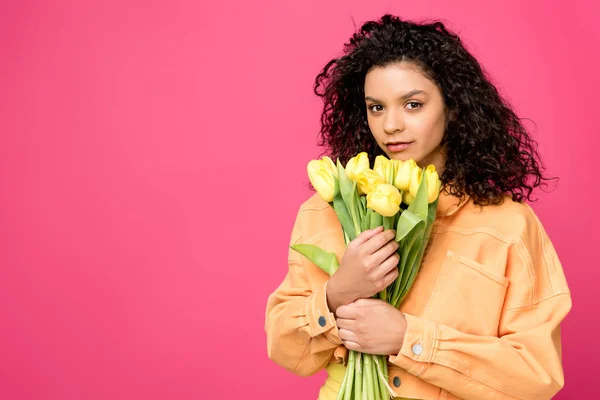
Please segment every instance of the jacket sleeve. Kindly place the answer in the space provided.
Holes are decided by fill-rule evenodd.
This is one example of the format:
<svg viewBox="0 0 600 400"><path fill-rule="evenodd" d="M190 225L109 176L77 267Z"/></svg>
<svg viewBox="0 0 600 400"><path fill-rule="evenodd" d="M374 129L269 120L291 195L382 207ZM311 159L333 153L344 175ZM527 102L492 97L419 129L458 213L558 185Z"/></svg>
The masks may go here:
<svg viewBox="0 0 600 400"><path fill-rule="evenodd" d="M267 302L265 328L267 339L267 349L269 358L286 369L300 376L310 376L326 366L335 354L343 354L342 349L336 353L336 349L343 343L339 338L334 316L328 308L326 297L327 274L298 253L290 249L288 259L288 269L286 277L276 290L269 296ZM290 244L303 243L302 224L306 214L314 211L301 209L296 218L291 236Z"/></svg>
<svg viewBox="0 0 600 400"><path fill-rule="evenodd" d="M572 307L571 297L562 268L554 248L536 216L531 218L532 227L511 245L507 262L507 273L510 283L499 322L498 336L482 336L464 333L456 329L422 318L407 314L407 329L404 342L399 354L390 356L390 362L462 399L550 399L564 386L562 362L560 325Z"/></svg>

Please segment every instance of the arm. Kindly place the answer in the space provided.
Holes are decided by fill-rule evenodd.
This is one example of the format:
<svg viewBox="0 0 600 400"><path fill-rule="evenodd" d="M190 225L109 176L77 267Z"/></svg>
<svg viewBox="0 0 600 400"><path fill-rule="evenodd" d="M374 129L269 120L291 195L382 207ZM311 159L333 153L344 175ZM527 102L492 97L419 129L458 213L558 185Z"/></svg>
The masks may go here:
<svg viewBox="0 0 600 400"><path fill-rule="evenodd" d="M399 354L390 357L390 361L411 373L464 399L550 399L564 386L564 380L561 358L561 344L560 325L571 308L571 298L561 266L553 246L536 218L530 233L515 241L509 252L507 271L510 283L500 321L498 336L482 336L463 333L451 327L437 324L432 321L406 314L407 324L404 341Z"/></svg>
<svg viewBox="0 0 600 400"><path fill-rule="evenodd" d="M265 328L267 336L267 349L269 358L286 369L301 376L312 375L326 366L336 350L342 343L338 336L338 331L333 314L329 310L326 296L327 274L308 261L298 253L290 249L288 260L289 270L283 282L269 297L267 303ZM302 220L307 210L301 210L296 219L291 237L291 244L302 242Z"/></svg>

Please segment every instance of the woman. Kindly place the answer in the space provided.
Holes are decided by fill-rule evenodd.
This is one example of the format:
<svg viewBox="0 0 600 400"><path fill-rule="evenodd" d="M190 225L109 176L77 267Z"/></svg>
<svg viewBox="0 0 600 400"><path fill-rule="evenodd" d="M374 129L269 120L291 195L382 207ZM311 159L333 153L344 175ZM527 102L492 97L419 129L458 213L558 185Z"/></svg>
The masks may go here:
<svg viewBox="0 0 600 400"><path fill-rule="evenodd" d="M344 162L364 150L372 162L378 154L404 161L413 158L420 166L435 165L443 184L430 245L412 289L398 310L373 296L397 277L394 231L373 230L364 232L345 247L341 227L332 208L316 194L301 205L291 236L291 243L311 243L337 254L341 267L331 278L299 254L290 250L288 276L267 300L266 325L269 358L291 371L305 377L325 368L329 374L318 399L335 399L344 375L347 349L389 356L389 383L399 398L420 399L550 399L564 386L561 356L560 324L571 309L570 293L555 249L536 215L526 203L534 189L544 184L543 168L534 142L508 104L501 98L474 57L463 46L459 38L447 30L442 23L422 24L410 23L388 14L377 21L366 22L345 46L344 56L331 60L315 80L315 93L324 99L320 145L325 146L330 157Z"/></svg>

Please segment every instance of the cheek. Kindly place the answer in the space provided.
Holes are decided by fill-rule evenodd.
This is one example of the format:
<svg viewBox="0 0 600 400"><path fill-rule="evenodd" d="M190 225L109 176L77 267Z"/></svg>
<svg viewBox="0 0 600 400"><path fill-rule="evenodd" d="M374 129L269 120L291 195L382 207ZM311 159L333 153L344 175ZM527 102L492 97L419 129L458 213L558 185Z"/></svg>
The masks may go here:
<svg viewBox="0 0 600 400"><path fill-rule="evenodd" d="M441 140L443 136L445 127L445 123L443 118L423 118L421 119L415 119L413 127L415 133L417 131L421 142L429 144L438 144Z"/></svg>

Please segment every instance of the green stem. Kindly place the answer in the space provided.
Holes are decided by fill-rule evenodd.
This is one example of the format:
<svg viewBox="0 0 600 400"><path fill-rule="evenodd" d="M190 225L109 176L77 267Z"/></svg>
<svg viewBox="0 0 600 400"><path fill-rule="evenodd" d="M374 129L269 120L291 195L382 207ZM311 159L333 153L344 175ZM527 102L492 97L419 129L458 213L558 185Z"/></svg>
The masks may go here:
<svg viewBox="0 0 600 400"><path fill-rule="evenodd" d="M366 361L363 362L363 367L362 372L363 370L362 377L362 395L361 400L369 400L368 385L367 381L368 377L368 375L366 365ZM366 360L366 353L363 357L363 360Z"/></svg>
<svg viewBox="0 0 600 400"><path fill-rule="evenodd" d="M381 398L384 399L388 398L390 394L389 392L386 384L388 379L388 374L387 361L385 356L379 356L380 358L380 364L382 372L383 378L380 377L379 381L380 385Z"/></svg>
<svg viewBox="0 0 600 400"><path fill-rule="evenodd" d="M377 364L373 361L371 364L372 377L373 381L373 398L379 400L381 399L380 387L379 382L379 377L377 371ZM373 359L378 356L374 355L371 356Z"/></svg>
<svg viewBox="0 0 600 400"><path fill-rule="evenodd" d="M344 380L347 382L345 383L343 400L351 400L353 392L354 380L354 376L356 357L356 351L350 351L348 364Z"/></svg>
<svg viewBox="0 0 600 400"><path fill-rule="evenodd" d="M366 375L366 387L367 397L370 399L374 399L374 392L373 371L372 366L373 362L371 356L372 355L365 355L364 360L365 358L365 367L362 372Z"/></svg>
<svg viewBox="0 0 600 400"><path fill-rule="evenodd" d="M362 396L363 373L363 365L361 361L363 354L359 352L357 355L355 372L354 397L355 400L360 400Z"/></svg>

